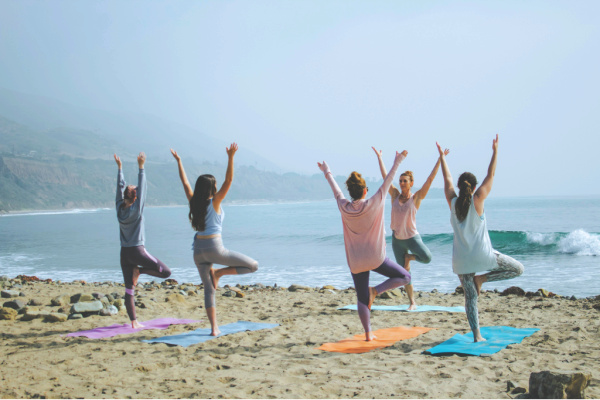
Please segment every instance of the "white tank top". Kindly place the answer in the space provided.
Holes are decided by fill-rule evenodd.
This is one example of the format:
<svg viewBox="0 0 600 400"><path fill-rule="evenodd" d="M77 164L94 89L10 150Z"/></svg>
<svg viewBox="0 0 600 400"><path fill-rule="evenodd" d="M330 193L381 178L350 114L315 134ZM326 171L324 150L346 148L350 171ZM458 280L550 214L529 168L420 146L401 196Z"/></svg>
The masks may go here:
<svg viewBox="0 0 600 400"><path fill-rule="evenodd" d="M392 200L391 226L390 226L396 238L402 240L410 239L418 234L416 226L416 217L417 209L414 203L414 194L403 204L399 203L399 197Z"/></svg>
<svg viewBox="0 0 600 400"><path fill-rule="evenodd" d="M456 214L455 207L457 197L451 200L451 223L454 231L453 252L452 262L453 266L453 272L457 274L466 274L487 271L497 266L497 261L491 243L484 214L480 217L477 213L474 205L474 201L471 202L467 215L463 221L459 222Z"/></svg>

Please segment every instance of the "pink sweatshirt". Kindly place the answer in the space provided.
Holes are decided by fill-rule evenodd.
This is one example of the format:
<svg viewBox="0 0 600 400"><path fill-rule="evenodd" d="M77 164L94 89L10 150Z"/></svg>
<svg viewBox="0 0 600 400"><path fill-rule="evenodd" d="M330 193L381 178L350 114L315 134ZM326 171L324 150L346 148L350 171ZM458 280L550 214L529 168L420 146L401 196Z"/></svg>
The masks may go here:
<svg viewBox="0 0 600 400"><path fill-rule="evenodd" d="M399 165L405 157L400 154L395 159L394 164L385 179L382 185L372 197L362 200L350 201L345 198L326 164L324 174L332 189L342 216L344 238L347 261L352 273L359 273L375 269L383 263L386 255L386 245L384 223L384 201L387 193L393 181L396 172Z"/></svg>

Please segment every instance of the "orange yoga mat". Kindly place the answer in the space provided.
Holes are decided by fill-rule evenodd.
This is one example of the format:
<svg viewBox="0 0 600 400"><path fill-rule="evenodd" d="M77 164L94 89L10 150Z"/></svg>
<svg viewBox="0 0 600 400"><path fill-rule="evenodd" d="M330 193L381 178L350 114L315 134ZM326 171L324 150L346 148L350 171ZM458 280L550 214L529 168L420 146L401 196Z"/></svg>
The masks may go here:
<svg viewBox="0 0 600 400"><path fill-rule="evenodd" d="M365 341L365 334L360 334L356 335L351 338L345 339L335 343L326 343L316 349L333 352L352 353L365 353L380 348L389 347L398 341L413 338L425 333L434 328L420 327L394 327L373 331L377 339L370 341Z"/></svg>

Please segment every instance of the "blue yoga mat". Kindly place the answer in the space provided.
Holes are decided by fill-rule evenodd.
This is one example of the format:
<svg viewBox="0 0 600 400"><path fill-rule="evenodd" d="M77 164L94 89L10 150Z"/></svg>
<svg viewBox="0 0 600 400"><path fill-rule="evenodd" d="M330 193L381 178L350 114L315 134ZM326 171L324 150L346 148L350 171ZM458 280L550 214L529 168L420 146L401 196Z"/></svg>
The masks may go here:
<svg viewBox="0 0 600 400"><path fill-rule="evenodd" d="M524 338L533 335L539 328L516 328L505 326L494 326L490 327L480 327L481 334L487 341L474 343L472 331L466 334L457 334L446 341L424 352L424 353L434 355L447 355L451 354L468 355L473 355L477 356L494 354L512 344L520 343Z"/></svg>
<svg viewBox="0 0 600 400"><path fill-rule="evenodd" d="M211 328L206 328L198 329L180 334L162 337L143 341L149 343L164 343L172 345L177 345L185 347L226 335L246 331L253 331L273 328L279 326L279 324L265 323L260 323L245 321L240 321L221 326L220 327L221 333L217 336L210 336Z"/></svg>
<svg viewBox="0 0 600 400"><path fill-rule="evenodd" d="M371 310L390 311L396 311L419 312L433 311L448 312L465 312L464 306L449 307L441 306L422 305L418 305L416 310L407 310L410 305L396 305L392 306L380 305L373 305ZM353 304L339 308L340 310L344 309L349 310L357 310L357 305Z"/></svg>

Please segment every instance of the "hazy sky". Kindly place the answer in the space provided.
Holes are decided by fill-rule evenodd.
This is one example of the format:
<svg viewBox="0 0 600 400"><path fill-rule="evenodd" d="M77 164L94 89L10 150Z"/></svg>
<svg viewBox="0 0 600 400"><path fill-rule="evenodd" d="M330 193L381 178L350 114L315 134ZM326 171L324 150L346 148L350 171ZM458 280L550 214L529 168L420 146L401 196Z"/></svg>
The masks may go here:
<svg viewBox="0 0 600 400"><path fill-rule="evenodd" d="M436 160L435 140L452 149L448 161L455 179L466 169L483 179L490 158L492 137L500 132L500 155L494 193L505 196L536 195L600 194L597 155L600 144L600 1L323 1L56 1L0 0L0 87L53 98L93 108L149 113L189 125L213 136L240 144L240 151L248 147L292 172L317 173L316 161L327 160L335 174L347 175L354 169L368 176L378 176L377 162L370 146L381 148L389 168L395 150L407 149L410 155L400 168L414 170L418 187L428 175ZM433 186L442 186L441 172Z"/></svg>

